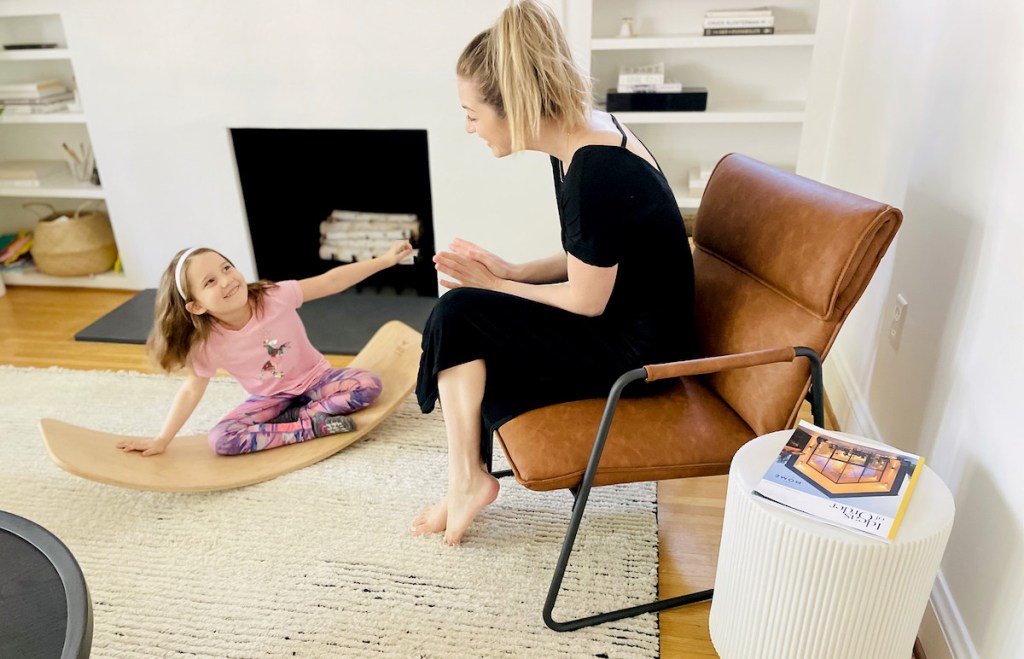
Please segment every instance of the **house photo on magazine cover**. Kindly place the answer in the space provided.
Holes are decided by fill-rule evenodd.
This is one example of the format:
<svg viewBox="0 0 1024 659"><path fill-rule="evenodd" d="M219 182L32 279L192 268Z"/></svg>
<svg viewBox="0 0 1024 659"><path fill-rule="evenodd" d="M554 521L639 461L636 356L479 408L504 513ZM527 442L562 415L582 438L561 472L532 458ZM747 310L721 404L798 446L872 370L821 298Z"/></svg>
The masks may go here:
<svg viewBox="0 0 1024 659"><path fill-rule="evenodd" d="M924 461L921 456L901 451L885 444L863 441L831 433L806 422L801 422L755 489L755 494L834 524L888 539L894 537Z"/></svg>

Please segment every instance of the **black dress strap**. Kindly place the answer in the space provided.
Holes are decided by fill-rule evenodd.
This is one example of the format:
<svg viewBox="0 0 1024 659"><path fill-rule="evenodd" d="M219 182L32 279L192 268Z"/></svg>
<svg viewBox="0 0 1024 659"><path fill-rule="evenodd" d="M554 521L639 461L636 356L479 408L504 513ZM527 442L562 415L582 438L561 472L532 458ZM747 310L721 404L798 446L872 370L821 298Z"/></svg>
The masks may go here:
<svg viewBox="0 0 1024 659"><path fill-rule="evenodd" d="M613 122L623 137L620 147L625 148L627 143L627 137L623 129L617 120L614 115L609 114ZM650 150L646 146L638 136L637 141L641 144L651 157L655 164L656 169L660 172L662 171L656 158Z"/></svg>
<svg viewBox="0 0 1024 659"><path fill-rule="evenodd" d="M622 136L622 141L619 147L626 147L627 141L627 136L625 132L617 120L614 115L609 115L618 130Z"/></svg>

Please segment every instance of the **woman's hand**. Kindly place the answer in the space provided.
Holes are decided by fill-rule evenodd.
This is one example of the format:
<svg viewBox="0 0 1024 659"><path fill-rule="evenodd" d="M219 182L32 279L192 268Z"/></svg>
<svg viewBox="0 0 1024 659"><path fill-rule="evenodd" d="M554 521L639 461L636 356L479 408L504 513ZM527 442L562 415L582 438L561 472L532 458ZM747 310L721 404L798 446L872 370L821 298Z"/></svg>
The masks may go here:
<svg viewBox="0 0 1024 659"><path fill-rule="evenodd" d="M471 242L461 239L454 239L449 246L450 250L456 254L475 260L482 264L497 278L516 281L515 273L516 267L503 259Z"/></svg>
<svg viewBox="0 0 1024 659"><path fill-rule="evenodd" d="M396 265L413 253L413 249L408 240L401 240L393 243L387 251L379 257L392 265Z"/></svg>
<svg viewBox="0 0 1024 659"><path fill-rule="evenodd" d="M470 287L488 290L496 290L504 279L500 278L482 262L460 253L454 251L437 253L433 258L436 270L455 280L441 279L440 284L445 287L451 289L463 287Z"/></svg>
<svg viewBox="0 0 1024 659"><path fill-rule="evenodd" d="M119 442L116 447L126 453L136 451L140 451L143 456L151 456L163 453L170 442L159 438L150 439L138 438Z"/></svg>

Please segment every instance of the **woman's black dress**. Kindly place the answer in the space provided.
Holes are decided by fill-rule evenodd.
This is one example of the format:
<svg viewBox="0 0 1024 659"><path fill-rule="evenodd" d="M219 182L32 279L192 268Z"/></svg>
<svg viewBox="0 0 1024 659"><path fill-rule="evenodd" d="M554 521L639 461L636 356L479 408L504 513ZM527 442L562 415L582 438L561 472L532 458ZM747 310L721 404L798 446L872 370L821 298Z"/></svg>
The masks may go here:
<svg viewBox="0 0 1024 659"><path fill-rule="evenodd" d="M678 206L663 174L646 160L624 148L625 134L622 146L591 145L578 149L564 178L558 159L551 158L561 226L561 239L564 250L587 264L600 267L618 266L615 284L604 314L590 318L512 295L473 288L457 288L442 295L425 324L416 392L421 411L431 413L438 398L437 375L441 370L483 358L487 377L483 402L484 436L489 435L508 420L527 411L555 403L606 396L615 380L626 371L648 364L685 359L691 356L693 317L693 268L691 254Z"/></svg>

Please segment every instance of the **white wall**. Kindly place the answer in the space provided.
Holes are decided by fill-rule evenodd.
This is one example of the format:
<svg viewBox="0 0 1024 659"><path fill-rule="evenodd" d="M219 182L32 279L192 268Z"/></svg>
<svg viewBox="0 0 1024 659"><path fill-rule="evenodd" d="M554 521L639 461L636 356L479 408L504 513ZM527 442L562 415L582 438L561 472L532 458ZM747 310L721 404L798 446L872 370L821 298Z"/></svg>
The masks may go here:
<svg viewBox="0 0 1024 659"><path fill-rule="evenodd" d="M1022 395L1024 316L1019 300L1024 279L1022 197L1024 174L1024 75L1024 6L1012 0L986 3L916 0L862 0L853 3L836 111L823 174L827 183L893 204L905 212L905 223L883 267L842 333L829 361L829 392L845 430L875 434L900 447L921 452L954 492L958 513L932 600L955 657L1019 658L1024 639L1024 511L1024 479L1020 471L1021 431L1016 410ZM891 307L898 292L909 301L907 321L898 351L886 339Z"/></svg>
<svg viewBox="0 0 1024 659"><path fill-rule="evenodd" d="M546 156L527 153L496 161L482 141L464 133L464 115L456 95L454 64L465 43L497 18L505 0L433 0L427 3L410 0L176 0L172 2L139 2L132 0L3 0L0 13L61 12L115 231L131 287L152 287L176 249L206 243L226 251L252 278L254 265L229 137L229 127L294 128L427 129L435 234L439 248L457 235L476 240L514 259L545 256L558 249L557 214ZM351 165L359 166L358 154L338 154ZM303 189L280 189L281 196L302 196Z"/></svg>

